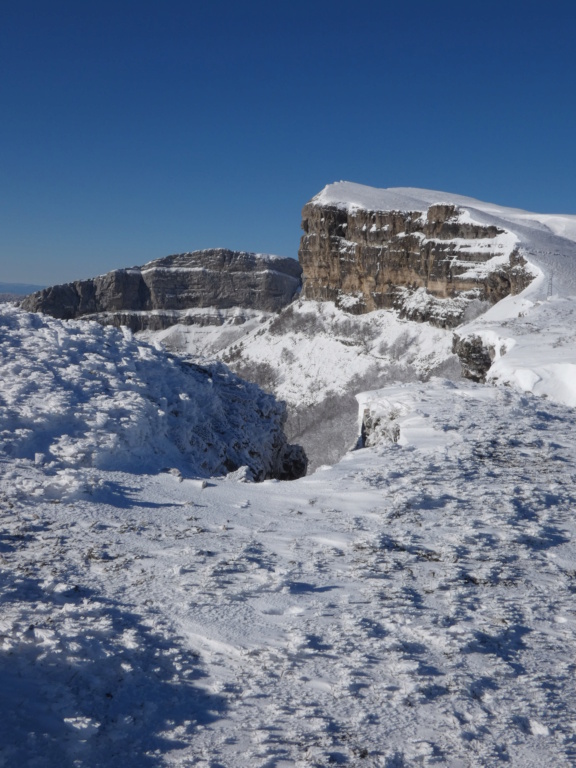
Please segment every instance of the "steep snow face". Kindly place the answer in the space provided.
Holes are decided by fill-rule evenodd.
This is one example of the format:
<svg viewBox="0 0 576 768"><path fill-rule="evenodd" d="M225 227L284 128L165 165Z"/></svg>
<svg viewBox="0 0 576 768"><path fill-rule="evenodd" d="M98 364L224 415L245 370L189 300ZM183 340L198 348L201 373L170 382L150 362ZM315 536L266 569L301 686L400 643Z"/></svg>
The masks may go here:
<svg viewBox="0 0 576 768"><path fill-rule="evenodd" d="M4 306L0 310L1 393L0 398L0 452L5 456L34 460L52 475L55 490L59 484L59 475L71 466L157 471L168 465L199 476L222 474L246 465L258 480L273 474L285 441L282 429L285 418L285 406L253 385L241 380L220 365L200 366L182 363L163 352L132 339L132 334L92 323L59 321Z"/></svg>

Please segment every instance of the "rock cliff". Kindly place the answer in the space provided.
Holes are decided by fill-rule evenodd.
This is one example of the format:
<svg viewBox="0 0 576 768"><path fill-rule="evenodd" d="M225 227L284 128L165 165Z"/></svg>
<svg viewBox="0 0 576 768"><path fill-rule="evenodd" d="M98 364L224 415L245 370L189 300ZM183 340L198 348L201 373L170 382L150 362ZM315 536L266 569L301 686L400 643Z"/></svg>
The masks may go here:
<svg viewBox="0 0 576 768"><path fill-rule="evenodd" d="M201 318L186 315L186 310L193 308L229 309L233 307L274 312L289 304L301 286L301 268L295 259L221 249L211 249L169 256L148 263L143 266L116 270L96 278L50 287L26 297L20 306L27 311L40 312L62 319L89 317L105 324L128 325L134 332L145 329L160 330L176 323L203 322Z"/></svg>
<svg viewBox="0 0 576 768"><path fill-rule="evenodd" d="M304 206L302 226L305 233L301 240L299 259L303 269L303 296L308 299L331 301L351 312L359 314L379 309L398 309L402 316L442 327L452 327L462 322L466 316L525 288L533 277L517 247L517 238L513 233L493 225L474 221L468 211L454 204L435 203L424 210L380 210L378 196L366 194L362 204L346 200L359 190L372 189L343 182L329 186Z"/></svg>

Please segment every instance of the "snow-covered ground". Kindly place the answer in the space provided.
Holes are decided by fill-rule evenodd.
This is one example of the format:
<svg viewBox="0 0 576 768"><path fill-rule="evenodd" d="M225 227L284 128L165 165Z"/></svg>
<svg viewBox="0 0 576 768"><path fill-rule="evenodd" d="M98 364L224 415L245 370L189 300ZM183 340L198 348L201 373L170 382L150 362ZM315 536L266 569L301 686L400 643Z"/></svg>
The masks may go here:
<svg viewBox="0 0 576 768"><path fill-rule="evenodd" d="M87 491L73 500L28 493L46 482L43 468L26 459L1 458L2 650L0 752L5 766L204 766L234 768L347 765L360 766L571 766L576 759L576 688L574 675L576 554L574 410L512 390L438 380L389 392L401 440L350 453L340 464L293 483L246 484L214 478L206 486L165 473L154 475L70 468L69 483L81 471Z"/></svg>
<svg viewBox="0 0 576 768"><path fill-rule="evenodd" d="M384 190L403 199L455 202L474 207L473 218L512 223L525 254L542 274L521 296L508 298L465 328L492 341L497 354L486 385L437 378L402 383L360 395L359 407L368 427L367 446L299 481L252 484L199 471L193 451L185 458L177 438L200 420L211 443L211 417L190 393L199 371L109 328L50 320L6 308L1 314L0 405L0 642L0 765L36 768L82 767L323 768L332 765L402 768L415 766L561 768L576 765L576 443L575 251L573 217L537 216L437 193ZM429 356L428 375L450 360L449 334L421 325L421 336L391 313L347 320L335 307L304 302L292 308L294 344L282 328L284 313L253 325L242 346L262 350L252 363L285 359L298 376L278 383L294 399L307 389L310 400L372 377L368 356L380 355L400 379ZM234 382L230 377L219 404L232 418ZM170 414L170 406L185 392L192 398L181 415ZM320 362L309 375L306 360Z"/></svg>

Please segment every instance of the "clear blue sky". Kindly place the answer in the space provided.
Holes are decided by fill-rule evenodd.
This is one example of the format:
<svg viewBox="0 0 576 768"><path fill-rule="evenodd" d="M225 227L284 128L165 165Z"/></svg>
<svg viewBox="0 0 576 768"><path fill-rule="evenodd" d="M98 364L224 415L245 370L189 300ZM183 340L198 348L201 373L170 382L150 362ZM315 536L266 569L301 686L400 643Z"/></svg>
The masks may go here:
<svg viewBox="0 0 576 768"><path fill-rule="evenodd" d="M297 256L301 206L327 183L343 179L375 186L417 186L455 192L506 205L547 212L576 213L576 6L571 2L531 0L434 1L241 0L4 0L0 6L0 281L49 284L85 277L177 252L217 246Z"/></svg>

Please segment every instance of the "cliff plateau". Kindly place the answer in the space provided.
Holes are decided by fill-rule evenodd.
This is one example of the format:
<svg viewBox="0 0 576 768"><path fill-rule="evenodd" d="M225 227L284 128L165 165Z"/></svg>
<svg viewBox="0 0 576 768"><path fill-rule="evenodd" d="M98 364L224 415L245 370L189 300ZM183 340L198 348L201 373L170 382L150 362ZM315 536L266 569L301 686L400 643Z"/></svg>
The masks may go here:
<svg viewBox="0 0 576 768"><path fill-rule="evenodd" d="M437 202L426 207L394 209L384 191L346 182L340 182L328 186L303 207L303 233L299 253L304 279L303 296L307 299L330 301L352 313L361 314L379 309L396 309L407 319L426 321L440 327L453 327L511 294L517 294L531 282L533 276L519 250L517 237L507 229L474 220L469 210L452 203Z"/></svg>
<svg viewBox="0 0 576 768"><path fill-rule="evenodd" d="M174 255L152 261L143 266L115 270L99 277L46 288L25 298L21 306L27 311L44 313L60 319L84 318L97 320L103 324L128 326L134 331L163 329L175 324L222 324L217 311L207 315L187 312L191 309L206 308L221 310L236 308L252 311L276 312L291 302L301 285L301 268L295 259L221 249L210 249ZM236 315L235 322L242 323L244 318L241 312Z"/></svg>

